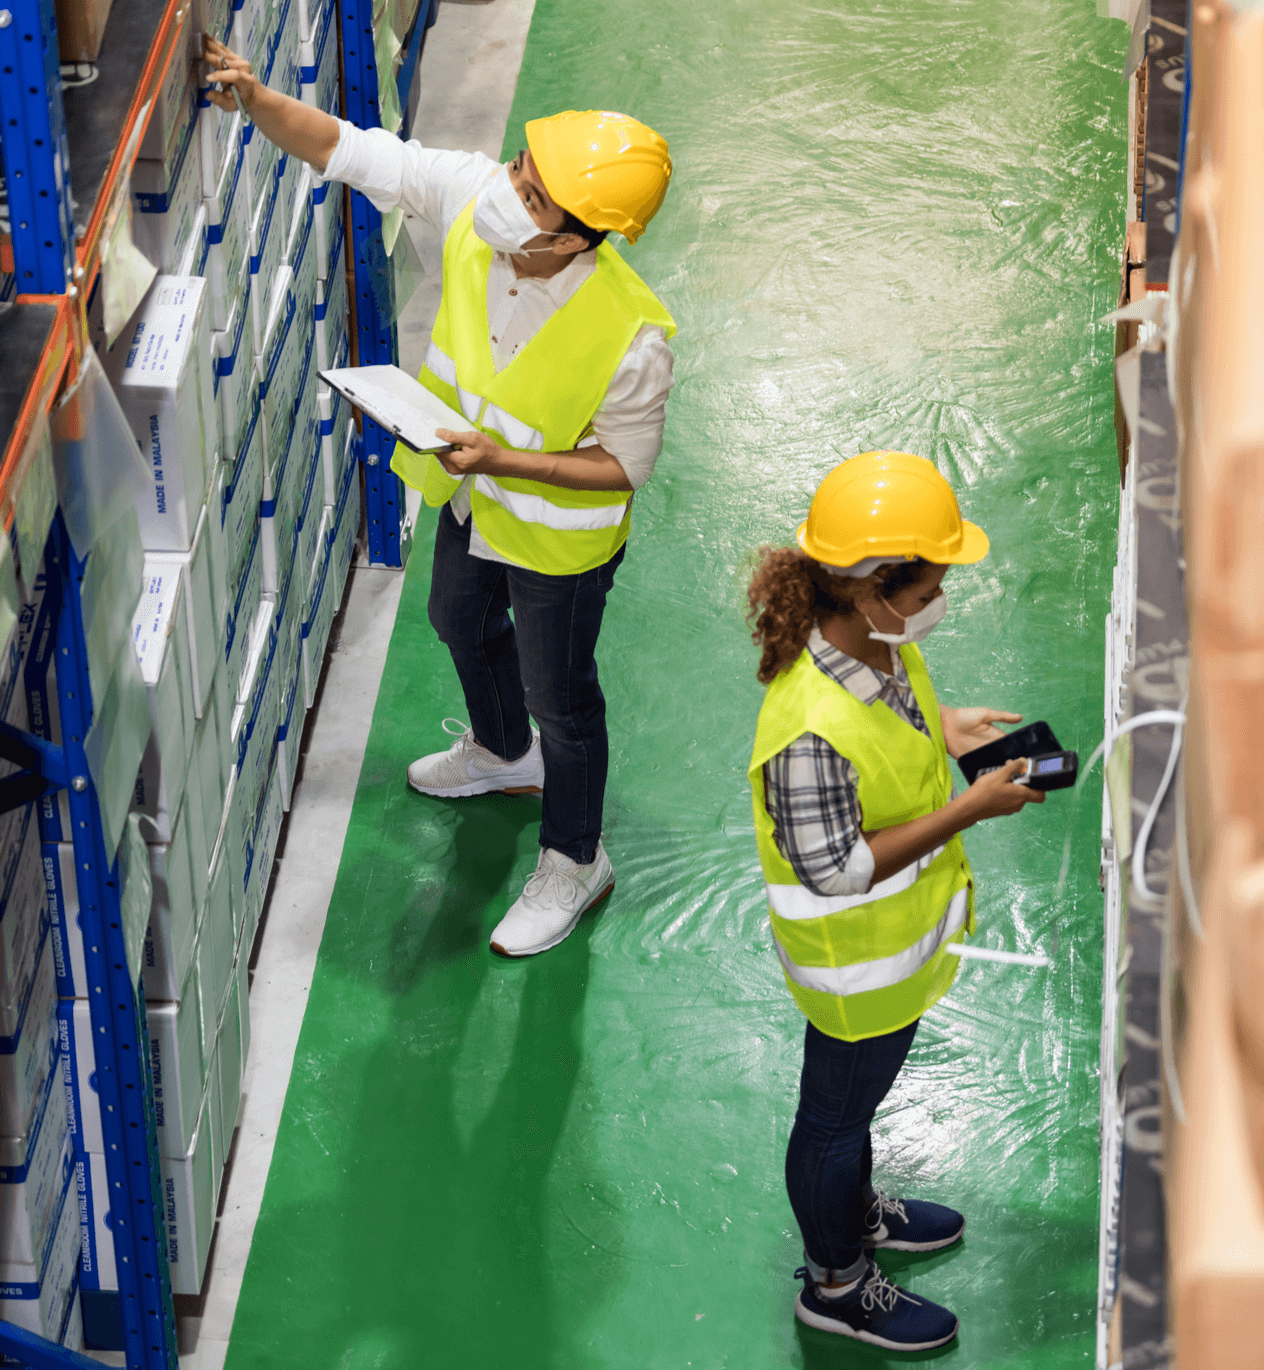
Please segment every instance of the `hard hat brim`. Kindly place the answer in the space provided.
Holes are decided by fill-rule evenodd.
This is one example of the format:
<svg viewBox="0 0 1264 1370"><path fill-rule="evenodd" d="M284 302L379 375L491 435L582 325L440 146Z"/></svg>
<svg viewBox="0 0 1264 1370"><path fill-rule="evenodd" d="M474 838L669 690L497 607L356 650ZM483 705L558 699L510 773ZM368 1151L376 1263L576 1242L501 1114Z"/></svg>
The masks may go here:
<svg viewBox="0 0 1264 1370"><path fill-rule="evenodd" d="M871 556L922 556L925 560L937 564L970 564L981 560L989 554L990 540L979 526L963 519L961 545L955 552L947 552L940 548L917 546L911 551L906 547L895 549L871 545L859 550L859 554L843 559L836 550L817 545L809 535L807 519L800 524L796 533L796 539L800 547L808 556L827 565L843 566L853 565Z"/></svg>

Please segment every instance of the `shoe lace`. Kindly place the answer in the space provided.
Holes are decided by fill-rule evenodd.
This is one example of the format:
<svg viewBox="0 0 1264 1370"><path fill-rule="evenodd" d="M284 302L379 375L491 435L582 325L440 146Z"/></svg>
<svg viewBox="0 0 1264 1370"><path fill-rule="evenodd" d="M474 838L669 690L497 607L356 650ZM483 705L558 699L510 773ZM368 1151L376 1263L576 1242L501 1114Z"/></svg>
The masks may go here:
<svg viewBox="0 0 1264 1370"><path fill-rule="evenodd" d="M862 1290L862 1306L867 1313L877 1309L883 1312L890 1312L900 1298L916 1305L917 1301L892 1283L874 1263L871 1273Z"/></svg>
<svg viewBox="0 0 1264 1370"><path fill-rule="evenodd" d="M469 724L455 718L447 717L442 720L443 729L449 736L462 737L472 731Z"/></svg>
<svg viewBox="0 0 1264 1370"><path fill-rule="evenodd" d="M535 873L528 879L523 892L532 896L543 895L550 882L554 880L561 886L560 892L564 901L568 903L573 903L579 900L583 893L582 885L574 874L560 867L549 860L548 851L543 851Z"/></svg>
<svg viewBox="0 0 1264 1370"><path fill-rule="evenodd" d="M907 1212L901 1200L892 1198L881 1191L875 1191L875 1203L878 1209L877 1226L882 1223L884 1214L891 1213L897 1216L905 1223L909 1222Z"/></svg>

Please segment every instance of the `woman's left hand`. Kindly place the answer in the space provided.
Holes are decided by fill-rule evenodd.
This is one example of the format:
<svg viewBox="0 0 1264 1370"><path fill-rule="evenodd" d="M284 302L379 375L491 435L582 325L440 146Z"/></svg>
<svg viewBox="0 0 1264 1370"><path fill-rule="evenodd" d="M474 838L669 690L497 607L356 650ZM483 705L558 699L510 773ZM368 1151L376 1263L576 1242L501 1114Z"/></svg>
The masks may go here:
<svg viewBox="0 0 1264 1370"><path fill-rule="evenodd" d="M444 429L435 429L436 436L451 444L451 449L436 453L441 464L448 473L455 476L481 473L494 475L502 449L488 435L475 431L460 433Z"/></svg>
<svg viewBox="0 0 1264 1370"><path fill-rule="evenodd" d="M954 759L1003 736L1004 732L993 725L1003 722L1013 724L1021 722L1022 714L980 706L956 709L941 707L941 718L947 751Z"/></svg>

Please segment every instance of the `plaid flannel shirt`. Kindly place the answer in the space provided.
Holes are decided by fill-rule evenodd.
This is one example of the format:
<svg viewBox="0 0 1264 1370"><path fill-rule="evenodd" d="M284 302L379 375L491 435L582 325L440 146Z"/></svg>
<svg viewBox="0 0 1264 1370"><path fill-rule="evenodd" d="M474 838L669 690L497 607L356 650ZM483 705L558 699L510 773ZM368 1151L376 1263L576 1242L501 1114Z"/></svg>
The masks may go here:
<svg viewBox="0 0 1264 1370"><path fill-rule="evenodd" d="M805 733L764 764L765 803L774 822L774 842L802 884L817 894L859 894L869 890L874 870L872 855L862 836L863 816L858 796L858 776L854 765L817 734ZM817 668L867 706L880 699L900 717L927 736L931 735L898 652L892 651L894 673L889 675L846 655L824 639L815 625L806 645Z"/></svg>

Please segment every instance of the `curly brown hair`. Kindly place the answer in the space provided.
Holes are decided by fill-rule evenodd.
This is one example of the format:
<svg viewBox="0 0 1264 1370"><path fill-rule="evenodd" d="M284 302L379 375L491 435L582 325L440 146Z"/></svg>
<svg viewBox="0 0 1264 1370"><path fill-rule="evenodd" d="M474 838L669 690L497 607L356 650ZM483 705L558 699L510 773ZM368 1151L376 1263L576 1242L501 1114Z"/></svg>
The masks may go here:
<svg viewBox="0 0 1264 1370"><path fill-rule="evenodd" d="M788 669L801 654L821 610L848 615L856 612L854 600L837 578L796 547L776 547L765 545L756 550L756 565L748 589L748 621L752 626L752 639L762 652L757 674L760 683L767 685L782 671ZM882 567L876 573L886 596L917 582L928 563L921 558Z"/></svg>

